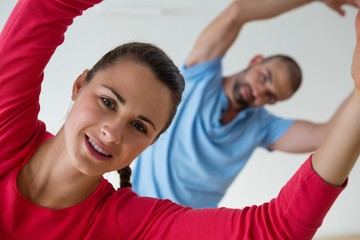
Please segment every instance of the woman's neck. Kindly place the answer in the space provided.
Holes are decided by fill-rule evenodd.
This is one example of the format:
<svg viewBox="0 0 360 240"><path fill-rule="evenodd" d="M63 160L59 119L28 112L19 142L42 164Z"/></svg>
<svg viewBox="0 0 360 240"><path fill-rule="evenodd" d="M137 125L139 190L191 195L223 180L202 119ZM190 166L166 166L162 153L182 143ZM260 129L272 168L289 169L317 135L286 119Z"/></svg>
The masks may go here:
<svg viewBox="0 0 360 240"><path fill-rule="evenodd" d="M44 207L52 209L60 209L69 207L81 203L95 191L103 176L86 176L71 165L67 159L69 157L66 153L59 151L59 148L56 148L56 137L55 137L46 141L40 146L20 172L17 178L17 185L20 193L26 198L35 204Z"/></svg>

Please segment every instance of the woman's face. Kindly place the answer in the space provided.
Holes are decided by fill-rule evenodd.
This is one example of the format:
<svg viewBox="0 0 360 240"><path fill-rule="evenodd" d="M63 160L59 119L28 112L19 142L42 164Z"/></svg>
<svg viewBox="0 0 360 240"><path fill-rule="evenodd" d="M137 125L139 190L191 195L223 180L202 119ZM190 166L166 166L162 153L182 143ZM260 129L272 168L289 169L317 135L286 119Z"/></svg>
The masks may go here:
<svg viewBox="0 0 360 240"><path fill-rule="evenodd" d="M166 86L157 79L149 68L130 60L124 60L108 68L97 72L88 84L84 80L87 72L85 72L75 81L72 96L74 104L64 125L65 146L71 160L76 168L86 175L101 175L107 172L120 169L128 165L145 149L154 141L165 125L169 117L171 106L170 92Z"/></svg>

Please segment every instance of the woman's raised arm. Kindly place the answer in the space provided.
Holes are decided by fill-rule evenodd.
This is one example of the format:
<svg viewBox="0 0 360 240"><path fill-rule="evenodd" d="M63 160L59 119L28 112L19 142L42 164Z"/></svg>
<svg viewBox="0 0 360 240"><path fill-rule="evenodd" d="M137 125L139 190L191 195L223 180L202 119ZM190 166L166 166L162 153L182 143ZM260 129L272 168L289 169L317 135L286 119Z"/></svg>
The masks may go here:
<svg viewBox="0 0 360 240"><path fill-rule="evenodd" d="M356 44L353 57L352 70L352 75L355 87L352 95L342 114L336 123L334 128L324 142L316 152L313 157L312 161L314 169L326 182L338 186L342 185L348 176L352 168L360 153L360 14L358 13L356 17L355 27L356 31Z"/></svg>
<svg viewBox="0 0 360 240"><path fill-rule="evenodd" d="M352 72L355 88L342 114L335 123L332 131L320 147L301 167L281 190L278 197L260 206L247 207L241 210L229 209L184 209L179 206L153 208L157 211L167 209L166 214L155 212L159 220L149 217L150 221L147 226L155 225L143 231L144 234L157 234L158 224L171 225L171 227L165 226L160 228L169 230L165 234L168 239L193 237L195 239L206 239L210 236L214 239L312 239L332 205L346 184L346 180L360 154L360 12L356 18L356 29L357 41L353 58ZM141 206L134 201L130 204L134 204L133 208ZM146 219L147 212L143 211L142 219ZM129 228L135 229L137 227L128 223ZM171 203L158 202L157 204L170 205ZM126 224L122 222L122 227Z"/></svg>
<svg viewBox="0 0 360 240"><path fill-rule="evenodd" d="M92 6L100 0L84 0L80 1L66 0L19 0L3 29L0 36L0 138L0 147L1 145L0 157L1 161L5 161L6 156L19 152L26 144L31 146L31 139L35 138L34 133L36 129L44 125L37 120L39 110L39 96L45 67L56 49L64 41L64 34L68 27L76 16L81 15L84 10Z"/></svg>

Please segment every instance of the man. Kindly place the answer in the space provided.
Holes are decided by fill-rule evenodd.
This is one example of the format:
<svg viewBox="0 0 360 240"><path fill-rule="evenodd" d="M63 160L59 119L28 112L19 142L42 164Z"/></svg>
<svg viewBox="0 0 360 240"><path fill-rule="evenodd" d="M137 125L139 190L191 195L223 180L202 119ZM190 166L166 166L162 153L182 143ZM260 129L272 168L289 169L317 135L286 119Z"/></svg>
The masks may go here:
<svg viewBox="0 0 360 240"><path fill-rule="evenodd" d="M221 61L226 52L234 42L244 24L251 21L270 18L310 2L309 0L239 0L231 3L201 34L185 63L183 73L187 82L183 101L172 125L164 135L150 148L139 157L135 165L133 180L134 190L141 195L170 199L181 204L197 208L206 207L216 207L229 186L246 163L255 149L260 146L268 149L296 153L312 151L318 147L347 101L343 103L327 123L318 124L307 121L282 119L269 113L263 106L288 99L299 87L301 80L301 72L296 62L287 56L274 56L267 58L256 56L251 60L248 68L231 76L223 77ZM322 1L340 14L344 14L341 6L345 4L356 6L355 1L345 0Z"/></svg>

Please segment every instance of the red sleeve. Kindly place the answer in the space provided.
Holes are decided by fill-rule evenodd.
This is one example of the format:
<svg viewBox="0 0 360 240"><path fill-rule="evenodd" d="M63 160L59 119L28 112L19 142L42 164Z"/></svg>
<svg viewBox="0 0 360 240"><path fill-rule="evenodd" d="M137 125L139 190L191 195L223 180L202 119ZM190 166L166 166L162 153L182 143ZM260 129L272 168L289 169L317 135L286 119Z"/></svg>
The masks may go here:
<svg viewBox="0 0 360 240"><path fill-rule="evenodd" d="M197 209L185 208L166 200L158 200L134 196L119 207L119 234L130 239L195 239L199 240L220 239L299 239L303 240L312 239L331 206L344 187L335 187L326 183L313 171L310 157L284 187L276 198L260 206L247 207L241 210L221 208L217 209Z"/></svg>
<svg viewBox="0 0 360 240"><path fill-rule="evenodd" d="M19 0L2 31L0 37L0 144L1 148L0 155L0 159L3 163L30 143L32 139L42 125L37 119L39 111L39 98L44 69L55 50L63 41L65 32L75 17L81 15L82 11L92 6L101 0Z"/></svg>

